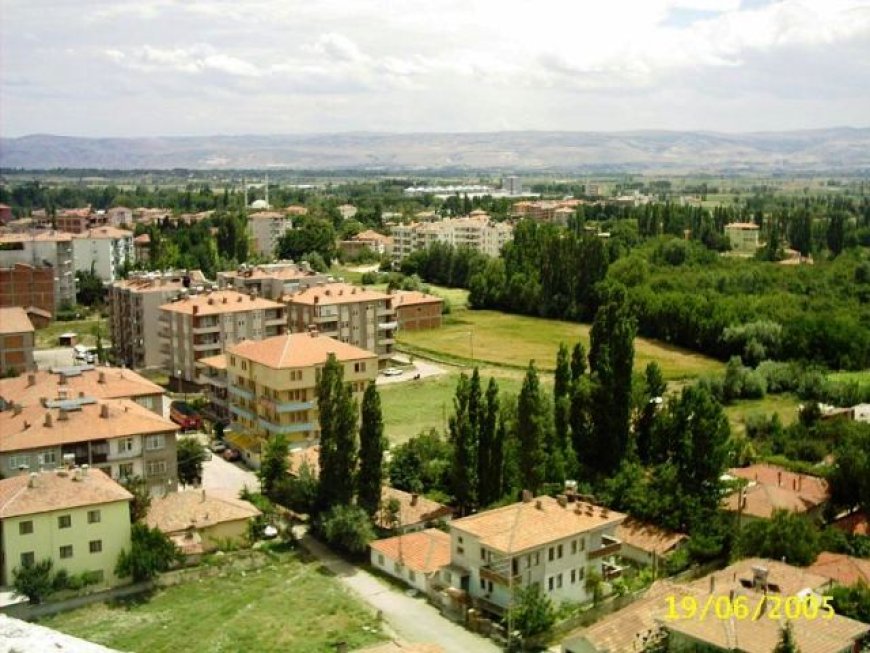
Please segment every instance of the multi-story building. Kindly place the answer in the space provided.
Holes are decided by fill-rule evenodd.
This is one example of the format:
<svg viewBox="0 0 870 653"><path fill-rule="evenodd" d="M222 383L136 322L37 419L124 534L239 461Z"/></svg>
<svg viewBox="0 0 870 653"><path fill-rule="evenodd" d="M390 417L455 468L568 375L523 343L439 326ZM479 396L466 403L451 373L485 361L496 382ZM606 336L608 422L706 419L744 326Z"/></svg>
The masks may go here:
<svg viewBox="0 0 870 653"><path fill-rule="evenodd" d="M131 226L133 223L133 213L131 209L123 206L110 208L106 213L109 225L114 227Z"/></svg>
<svg viewBox="0 0 870 653"><path fill-rule="evenodd" d="M231 345L244 340L259 340L284 333L287 327L286 309L283 304L233 290L217 290L185 296L160 307L160 350L163 355L163 368L176 380L192 383L198 382L197 361L220 353Z"/></svg>
<svg viewBox="0 0 870 653"><path fill-rule="evenodd" d="M225 353L197 360L198 382L203 388L203 392L209 402L209 406L206 410L206 416L213 420L228 424L233 418L230 412L227 371L227 359Z"/></svg>
<svg viewBox="0 0 870 653"><path fill-rule="evenodd" d="M176 271L163 273L155 272L131 274L128 279L115 282L108 290L108 303L110 312L109 327L115 356L118 361L131 368L144 368L161 367L165 356L160 352L159 332L160 328L160 307L184 292L204 286L205 279L200 271Z"/></svg>
<svg viewBox="0 0 870 653"><path fill-rule="evenodd" d="M293 226L292 217L286 213L274 211L264 211L248 214L248 228L252 250L259 255L271 258L275 255L276 247L281 237L288 231L292 230Z"/></svg>
<svg viewBox="0 0 870 653"><path fill-rule="evenodd" d="M85 208L75 209L64 209L59 211L55 216L55 222L57 229L64 232L77 234L86 231L91 225L91 218L92 214L91 207L89 206Z"/></svg>
<svg viewBox="0 0 870 653"><path fill-rule="evenodd" d="M130 502L133 495L97 469L75 468L20 475L0 480L0 540L3 554L0 558L0 585L11 585L15 568L50 559L54 570L64 569L70 575L89 573L99 586L116 585L123 581L114 574L119 554L131 546Z"/></svg>
<svg viewBox="0 0 870 653"><path fill-rule="evenodd" d="M516 218L526 218L545 223L567 224L568 218L575 212L576 208L585 202L578 199L569 199L565 200L547 200L521 201L513 204L512 213Z"/></svg>
<svg viewBox="0 0 870 653"><path fill-rule="evenodd" d="M416 291L398 291L393 294L393 305L396 311L396 317L399 330L414 330L438 328L442 325L442 314L444 301L439 297Z"/></svg>
<svg viewBox="0 0 870 653"><path fill-rule="evenodd" d="M357 256L366 250L378 255L390 254L392 252L393 238L379 233L372 230L367 230L357 234L350 238L339 242L339 247L343 255L347 257L353 257Z"/></svg>
<svg viewBox="0 0 870 653"><path fill-rule="evenodd" d="M34 346L34 328L25 310L20 307L0 308L0 374L5 374L10 372L19 373L35 369L33 354Z"/></svg>
<svg viewBox="0 0 870 653"><path fill-rule="evenodd" d="M346 220L350 219L356 216L358 212L358 208L353 205L349 204L343 204L338 207L338 210L343 219Z"/></svg>
<svg viewBox="0 0 870 653"><path fill-rule="evenodd" d="M76 271L87 272L92 270L103 281L112 282L119 278L122 267L127 263L134 261L135 253L133 245L133 233L110 226L104 226L90 229L75 235L73 239L73 254Z"/></svg>
<svg viewBox="0 0 870 653"><path fill-rule="evenodd" d="M137 476L145 478L153 494L157 495L177 489L176 425L128 399L96 399L85 395L72 398L42 401L29 405L14 404L0 413L0 472L9 475L22 471L35 471L41 468L50 469L70 461L77 465L87 465L103 470L115 480Z"/></svg>
<svg viewBox="0 0 870 653"><path fill-rule="evenodd" d="M33 371L13 378L0 379L0 411L10 410L15 403L24 406L39 404L43 400L61 401L84 396L100 399L129 399L159 416L163 416L165 392L162 388L129 369L113 367L96 367L92 364L79 366L52 368L48 370Z"/></svg>
<svg viewBox="0 0 870 653"><path fill-rule="evenodd" d="M360 404L366 387L377 378L378 358L370 352L316 333L287 334L258 341L249 340L228 347L225 356L228 407L233 420L233 431L262 438L277 433L285 434L293 446L306 446L319 438L320 429L316 392L320 371L331 353L344 366L344 381L351 384L354 397ZM255 468L259 463L255 446L253 452L248 447L246 458ZM208 365L215 364L208 358Z"/></svg>
<svg viewBox="0 0 870 653"><path fill-rule="evenodd" d="M272 264L266 264L251 266L245 265L234 271L217 272L219 287L225 287L248 293L255 293L262 297L277 301L284 295L309 286L327 282L333 280L329 275L318 273L312 270L307 262L297 263L282 261Z"/></svg>
<svg viewBox="0 0 870 653"><path fill-rule="evenodd" d="M469 247L487 255L495 257L499 255L502 247L513 238L513 228L510 224L492 221L489 216L482 212L468 217L447 219L430 223L414 223L406 225L397 225L392 227L393 245L392 257L396 260L400 260L416 251L424 249L437 242L445 243L457 247Z"/></svg>
<svg viewBox="0 0 870 653"><path fill-rule="evenodd" d="M15 263L12 267L0 268L0 307L21 307L34 308L47 313L50 320L59 304L55 300L55 269L47 266L36 267L32 265L21 263Z"/></svg>
<svg viewBox="0 0 870 653"><path fill-rule="evenodd" d="M591 598L584 579L593 571L605 579L613 578L620 568L607 560L620 552L620 543L614 533L626 515L570 497L533 497L526 492L521 502L486 511L450 522L451 548L451 565L442 572L442 581L469 594L477 607L491 613L502 614L510 605L514 589L536 585L556 604L567 601L583 602Z"/></svg>
<svg viewBox="0 0 870 653"><path fill-rule="evenodd" d="M24 306L34 305L53 314L63 305L74 305L76 298L76 285L72 235L53 231L40 232L0 234L0 268L11 268L0 276L2 288L0 296L20 295L25 291L18 286L27 278L40 281L40 285L44 287L48 276L43 269L50 268L53 287L54 306L45 306L46 289L34 290L33 300L43 300L17 304ZM33 271L22 268L15 264L32 265ZM42 269L41 273L36 273L35 269ZM10 289L8 285L16 286Z"/></svg>
<svg viewBox="0 0 870 653"><path fill-rule="evenodd" d="M304 333L315 327L321 334L378 354L381 366L386 364L393 352L395 333L398 325L391 295L342 283L328 283L307 288L286 296L284 300L288 308L288 322L291 332Z"/></svg>
<svg viewBox="0 0 870 653"><path fill-rule="evenodd" d="M732 249L735 253L743 255L754 255L758 248L759 229L758 225L751 223L737 223L726 224L724 228L725 234L728 238Z"/></svg>
<svg viewBox="0 0 870 653"><path fill-rule="evenodd" d="M150 247L151 243L150 236L147 232L133 238L134 260L141 265L144 266L150 261Z"/></svg>

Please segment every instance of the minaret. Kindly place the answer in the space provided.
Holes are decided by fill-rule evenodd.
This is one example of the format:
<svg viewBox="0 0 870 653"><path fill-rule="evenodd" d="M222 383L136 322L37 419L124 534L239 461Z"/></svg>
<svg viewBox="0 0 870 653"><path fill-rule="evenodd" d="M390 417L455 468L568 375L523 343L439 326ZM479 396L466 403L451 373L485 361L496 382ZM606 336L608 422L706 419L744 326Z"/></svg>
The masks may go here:
<svg viewBox="0 0 870 653"><path fill-rule="evenodd" d="M245 178L243 178L244 198L244 207L247 211L248 205L248 189L247 182Z"/></svg>
<svg viewBox="0 0 870 653"><path fill-rule="evenodd" d="M268 173L266 173L265 176L265 195L266 209L271 208L270 204L269 203L269 190Z"/></svg>

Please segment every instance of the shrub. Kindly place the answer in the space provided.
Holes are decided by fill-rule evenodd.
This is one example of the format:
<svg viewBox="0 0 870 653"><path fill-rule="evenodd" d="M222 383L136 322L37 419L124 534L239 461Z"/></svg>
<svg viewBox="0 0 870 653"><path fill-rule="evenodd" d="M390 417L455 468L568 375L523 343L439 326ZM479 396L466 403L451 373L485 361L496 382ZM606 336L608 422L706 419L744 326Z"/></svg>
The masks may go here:
<svg viewBox="0 0 870 653"><path fill-rule="evenodd" d="M55 590L52 574L53 563L50 558L13 569L13 586L18 594L26 596L31 603L36 604L41 602Z"/></svg>
<svg viewBox="0 0 870 653"><path fill-rule="evenodd" d="M332 508L323 516L318 529L329 544L352 554L361 554L366 552L368 545L375 537L374 529L368 516L364 510L356 506L339 505Z"/></svg>

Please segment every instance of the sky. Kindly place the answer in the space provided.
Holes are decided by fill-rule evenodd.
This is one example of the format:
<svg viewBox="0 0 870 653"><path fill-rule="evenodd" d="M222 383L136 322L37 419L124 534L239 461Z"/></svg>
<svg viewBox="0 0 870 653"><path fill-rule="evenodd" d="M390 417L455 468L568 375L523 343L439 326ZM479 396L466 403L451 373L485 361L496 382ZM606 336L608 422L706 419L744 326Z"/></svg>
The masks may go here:
<svg viewBox="0 0 870 653"><path fill-rule="evenodd" d="M38 133L96 137L314 133L360 131L397 132L476 132L517 130L622 131L640 129L699 130L739 132L870 125L870 0L242 0L0 0L0 135L7 137Z"/></svg>

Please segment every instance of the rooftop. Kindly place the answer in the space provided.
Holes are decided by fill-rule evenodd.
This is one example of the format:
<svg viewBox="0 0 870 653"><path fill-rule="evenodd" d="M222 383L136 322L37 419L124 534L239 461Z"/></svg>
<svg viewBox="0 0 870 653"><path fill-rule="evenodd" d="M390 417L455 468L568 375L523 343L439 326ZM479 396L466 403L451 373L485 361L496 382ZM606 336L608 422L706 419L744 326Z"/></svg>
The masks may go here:
<svg viewBox="0 0 870 653"><path fill-rule="evenodd" d="M59 446L94 440L109 439L138 435L177 432L178 426L128 399L116 399L98 400L91 398L70 399L71 409L45 407L38 403L21 408L0 412L0 452L24 451L52 446Z"/></svg>
<svg viewBox="0 0 870 653"><path fill-rule="evenodd" d="M610 525L619 525L627 515L595 505L578 501L568 503L563 507L556 498L541 496L526 502L520 502L453 521L451 527L479 538L481 544L505 554L511 554L542 546L554 541L581 534Z"/></svg>
<svg viewBox="0 0 870 653"><path fill-rule="evenodd" d="M341 342L332 338L314 333L296 333L276 336L257 341L251 340L242 341L227 348L227 352L275 369L305 367L324 364L331 352L340 361L345 361L376 358L376 354L347 343Z"/></svg>
<svg viewBox="0 0 870 653"><path fill-rule="evenodd" d="M731 476L749 481L742 493L745 503L742 512L747 515L762 518L769 518L775 510L784 509L794 512L806 512L826 502L830 496L829 488L826 481L818 477L795 473L773 465L758 464L743 468L732 468L727 472ZM734 512L740 510L741 491L737 490L726 499L725 506L727 510Z"/></svg>
<svg viewBox="0 0 870 653"><path fill-rule="evenodd" d="M34 328L24 308L16 306L14 307L8 307L0 308L0 334L10 334L28 332L34 332Z"/></svg>
<svg viewBox="0 0 870 653"><path fill-rule="evenodd" d="M417 291L398 291L393 294L394 299L393 304L394 308L423 304L438 303L443 303L443 298Z"/></svg>
<svg viewBox="0 0 870 653"><path fill-rule="evenodd" d="M291 449L288 456L288 471L291 475L298 476L300 470L303 464L306 464L313 475L318 478L320 469L319 463L320 449L320 445L313 445L307 447Z"/></svg>
<svg viewBox="0 0 870 653"><path fill-rule="evenodd" d="M69 233L55 231L44 231L24 233L6 233L0 234L0 243L6 244L30 242L32 241L45 242L71 242L73 235Z"/></svg>
<svg viewBox="0 0 870 653"><path fill-rule="evenodd" d="M862 582L870 586L870 560L850 556L842 554L827 552L821 552L815 562L807 569L811 572L829 578L839 584L849 586Z"/></svg>
<svg viewBox="0 0 870 653"><path fill-rule="evenodd" d="M145 521L148 526L157 528L165 533L178 533L191 527L206 528L227 522L250 519L262 513L250 503L239 498L232 493L215 490L192 490L169 493L162 497L152 499Z"/></svg>
<svg viewBox="0 0 870 653"><path fill-rule="evenodd" d="M725 224L725 229L729 229L750 230L759 230L759 226L753 223L737 222Z"/></svg>
<svg viewBox="0 0 870 653"><path fill-rule="evenodd" d="M435 572L444 566L450 563L451 544L450 535L438 529L432 528L375 541L370 545L373 550L392 560L399 561L411 570L427 574Z"/></svg>
<svg viewBox="0 0 870 653"><path fill-rule="evenodd" d="M111 226L101 226L90 229L78 234L74 234L73 237L79 239L113 239L130 238L133 236L133 232L116 228Z"/></svg>
<svg viewBox="0 0 870 653"><path fill-rule="evenodd" d="M663 529L653 524L647 523L630 517L617 527L616 537L625 544L649 553L654 553L658 555L664 555L670 552L678 545L688 539L688 535Z"/></svg>
<svg viewBox="0 0 870 653"><path fill-rule="evenodd" d="M352 237L351 240L358 241L390 242L393 239L370 229L361 232Z"/></svg>
<svg viewBox="0 0 870 653"><path fill-rule="evenodd" d="M23 374L15 378L0 379L0 399L8 403L15 402L25 406L39 404L42 397L49 400L62 399L72 399L82 395L99 399L132 398L164 394L164 389L131 370L112 367L95 367L91 364L65 368L56 368Z"/></svg>
<svg viewBox="0 0 870 653"><path fill-rule="evenodd" d="M394 499L399 502L399 511L397 517L399 528L451 517L453 510L448 507L417 494L410 493L384 485L382 489L381 500L381 508L375 519L376 526L386 529L391 529L397 526L389 522L387 507L390 501Z"/></svg>
<svg viewBox="0 0 870 653"><path fill-rule="evenodd" d="M114 288L125 289L135 293L144 292L155 292L180 291L185 289L184 277L188 276L190 285L195 285L207 281L202 273L198 270L187 272L180 271L168 274L154 273L143 273L131 275L128 279L116 281L113 285Z"/></svg>
<svg viewBox="0 0 870 653"><path fill-rule="evenodd" d="M187 296L176 301L165 304L159 307L163 310L177 313L194 314L194 307L197 315L214 315L232 312L241 312L255 310L283 309L283 304L233 290L223 289Z"/></svg>
<svg viewBox="0 0 870 653"><path fill-rule="evenodd" d="M108 503L131 500L133 495L98 469L39 472L33 476L26 474L0 480L0 519Z"/></svg>
<svg viewBox="0 0 870 653"><path fill-rule="evenodd" d="M870 536L870 521L862 511L857 511L836 520L832 525L837 528L853 535L859 535Z"/></svg>
<svg viewBox="0 0 870 653"><path fill-rule="evenodd" d="M227 363L225 353L199 359L196 362L196 364L220 370L225 370L227 367Z"/></svg>
<svg viewBox="0 0 870 653"><path fill-rule="evenodd" d="M259 265L245 269L241 269L232 271L221 272L218 277L227 278L260 279L278 279L289 280L317 276L317 273L310 269L294 264L286 263L282 264Z"/></svg>
<svg viewBox="0 0 870 653"><path fill-rule="evenodd" d="M368 301L389 300L391 296L382 292L358 287L347 283L335 282L309 287L284 296L287 303L312 305L317 304L328 305L344 303L352 303Z"/></svg>
<svg viewBox="0 0 870 653"><path fill-rule="evenodd" d="M285 219L289 217L287 214L281 212L275 211L260 211L252 213L248 215L248 220L267 219Z"/></svg>

